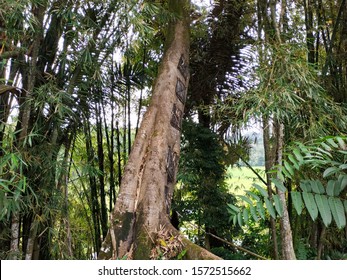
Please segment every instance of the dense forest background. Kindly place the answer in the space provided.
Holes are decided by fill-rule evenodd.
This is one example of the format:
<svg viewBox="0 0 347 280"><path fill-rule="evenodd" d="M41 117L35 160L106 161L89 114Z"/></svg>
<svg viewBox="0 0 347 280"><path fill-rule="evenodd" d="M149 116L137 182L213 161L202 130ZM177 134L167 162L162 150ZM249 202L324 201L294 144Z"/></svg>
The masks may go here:
<svg viewBox="0 0 347 280"><path fill-rule="evenodd" d="M187 9L190 19L190 78L181 131L181 148L177 181L169 212L172 225L191 241L224 259L347 259L347 229L346 224L347 202L347 0L235 0L203 1L194 0ZM169 9L172 0L91 0L0 0L0 259L96 259L110 227L110 215L117 200L125 166L144 113L151 101L152 86L158 73L158 66L165 49L164 43L169 37L168 24L179 20L181 15ZM186 258L186 248L161 237L165 232L160 228L152 259ZM240 168L244 171L242 177L235 175Z"/></svg>

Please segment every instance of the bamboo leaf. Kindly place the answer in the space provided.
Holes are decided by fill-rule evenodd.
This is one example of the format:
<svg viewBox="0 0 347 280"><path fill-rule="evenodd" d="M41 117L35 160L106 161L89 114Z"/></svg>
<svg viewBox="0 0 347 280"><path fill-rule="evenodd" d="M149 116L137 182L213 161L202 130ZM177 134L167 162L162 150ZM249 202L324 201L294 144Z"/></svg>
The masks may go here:
<svg viewBox="0 0 347 280"><path fill-rule="evenodd" d="M323 142L322 141L321 146L327 151L331 151L332 149L330 146Z"/></svg>
<svg viewBox="0 0 347 280"><path fill-rule="evenodd" d="M336 139L339 145L342 150L346 150L347 148L346 142L340 137L336 137Z"/></svg>
<svg viewBox="0 0 347 280"><path fill-rule="evenodd" d="M268 194L266 190L262 187L255 183L253 183L253 185L261 194L262 195L265 197L268 197Z"/></svg>
<svg viewBox="0 0 347 280"><path fill-rule="evenodd" d="M278 179L274 178L273 177L272 181L279 190L283 192L286 192L287 190L284 185L283 183L284 182Z"/></svg>
<svg viewBox="0 0 347 280"><path fill-rule="evenodd" d="M345 212L342 201L338 198L334 197L329 197L328 201L329 201L330 208L332 213L332 215L338 228L340 228L340 229L346 226L346 219Z"/></svg>
<svg viewBox="0 0 347 280"><path fill-rule="evenodd" d="M272 217L275 219L276 219L276 213L272 203L270 201L266 196L264 199L267 209Z"/></svg>
<svg viewBox="0 0 347 280"><path fill-rule="evenodd" d="M281 172L285 175L286 178L292 178L292 176L289 171L285 168L281 168ZM284 177L281 177L282 180L284 180Z"/></svg>
<svg viewBox="0 0 347 280"><path fill-rule="evenodd" d="M316 219L318 215L318 209L312 193L303 192L303 199L306 207L312 219L312 220L316 220Z"/></svg>
<svg viewBox="0 0 347 280"><path fill-rule="evenodd" d="M304 159L300 152L297 148L294 148L293 152L295 156L299 162L302 162Z"/></svg>
<svg viewBox="0 0 347 280"><path fill-rule="evenodd" d="M330 224L332 220L332 215L330 209L328 200L327 196L319 194L315 194L315 200L317 204L319 212L325 226L328 227Z"/></svg>
<svg viewBox="0 0 347 280"><path fill-rule="evenodd" d="M340 166L339 164L339 169L342 170L343 170L347 169L347 164L341 164Z"/></svg>
<svg viewBox="0 0 347 280"><path fill-rule="evenodd" d="M300 192L292 191L291 194L292 199L296 212L297 210L297 212L299 216L302 212L303 208L303 201L301 195L301 193Z"/></svg>
<svg viewBox="0 0 347 280"><path fill-rule="evenodd" d="M282 200L281 202L280 198L278 194L274 195L273 194L273 199L275 204L275 208L280 217L284 216L283 215L284 209L283 210Z"/></svg>
<svg viewBox="0 0 347 280"><path fill-rule="evenodd" d="M167 242L166 244L165 240L161 239L159 239L160 245L163 247L167 247Z"/></svg>
<svg viewBox="0 0 347 280"><path fill-rule="evenodd" d="M300 168L299 164L295 157L292 155L288 155L288 158L292 163L295 169L299 170Z"/></svg>
<svg viewBox="0 0 347 280"><path fill-rule="evenodd" d="M332 138L328 138L327 141L333 148L338 148L338 146L334 141Z"/></svg>
<svg viewBox="0 0 347 280"><path fill-rule="evenodd" d="M291 176L290 175L290 179L293 175L294 177L294 171L292 165L290 165L286 160L284 163L285 170L286 169Z"/></svg>
<svg viewBox="0 0 347 280"><path fill-rule="evenodd" d="M5 194L1 189L0 192L0 210L1 208L0 213L6 208L4 208Z"/></svg>
<svg viewBox="0 0 347 280"><path fill-rule="evenodd" d="M318 151L320 152L320 155L324 155L324 154L328 156L328 157L332 157L332 154L329 152L318 147L317 150Z"/></svg>

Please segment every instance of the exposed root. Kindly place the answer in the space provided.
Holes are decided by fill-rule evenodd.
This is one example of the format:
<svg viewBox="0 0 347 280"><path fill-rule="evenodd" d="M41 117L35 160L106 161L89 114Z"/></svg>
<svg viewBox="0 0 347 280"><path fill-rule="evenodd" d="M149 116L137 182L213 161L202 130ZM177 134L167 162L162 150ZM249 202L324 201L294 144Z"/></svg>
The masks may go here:
<svg viewBox="0 0 347 280"><path fill-rule="evenodd" d="M174 259L197 260L222 260L221 258L215 255L202 247L195 244L191 241L183 236L181 234L178 230L173 227L171 223L167 222L165 226L161 226L157 233L157 238L156 247L152 250L151 259L158 259L161 253L164 258L167 259Z"/></svg>

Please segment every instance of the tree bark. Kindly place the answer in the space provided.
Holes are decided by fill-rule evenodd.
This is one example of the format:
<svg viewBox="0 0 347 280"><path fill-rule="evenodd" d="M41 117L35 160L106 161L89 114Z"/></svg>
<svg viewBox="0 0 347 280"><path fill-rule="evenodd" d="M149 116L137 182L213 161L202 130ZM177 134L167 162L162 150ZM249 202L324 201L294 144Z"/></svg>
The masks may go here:
<svg viewBox="0 0 347 280"><path fill-rule="evenodd" d="M270 199L271 199L272 195L271 178L270 171L274 164L274 158L273 147L271 146L270 139L270 123L268 117L264 116L263 117L263 142L264 148L265 164L266 182L268 194ZM272 252L273 256L271 256L275 259L279 259L279 257L277 237L276 222L274 218L270 216L270 228L271 234Z"/></svg>
<svg viewBox="0 0 347 280"><path fill-rule="evenodd" d="M168 29L166 47L158 75L154 83L151 103L143 119L131 151L128 162L125 168L118 198L111 216L111 225L107 236L103 244L98 259L122 258L135 259L145 259L154 258L152 250L156 245L157 237L161 234L178 237L178 241L182 247L190 248L188 255L193 251L192 258L218 258L202 248L198 249L188 241L179 236L178 231L170 224L170 214L171 200L176 180L180 147L181 124L189 79L188 65L189 61L189 25L188 14L190 1L169 0L169 9L177 15L177 19L169 24Z"/></svg>
<svg viewBox="0 0 347 280"><path fill-rule="evenodd" d="M279 198L283 206L283 215L280 219L280 229L282 244L282 258L286 260L295 260L296 258L293 244L292 231L290 223L286 197L284 192L278 189ZM277 131L277 164L281 165L283 156L284 136L284 125L281 123L277 123L276 127Z"/></svg>

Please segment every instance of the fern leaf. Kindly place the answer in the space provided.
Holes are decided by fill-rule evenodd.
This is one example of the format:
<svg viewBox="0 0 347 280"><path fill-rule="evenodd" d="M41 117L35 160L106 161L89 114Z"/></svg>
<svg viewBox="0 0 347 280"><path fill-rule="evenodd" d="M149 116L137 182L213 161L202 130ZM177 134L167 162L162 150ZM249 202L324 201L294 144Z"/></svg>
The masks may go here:
<svg viewBox="0 0 347 280"><path fill-rule="evenodd" d="M347 150L347 146L345 140L340 137L336 137L337 143L338 141L339 147L343 150Z"/></svg>
<svg viewBox="0 0 347 280"><path fill-rule="evenodd" d="M251 215L255 222L256 220L256 223L259 219L259 217L257 216L255 207L252 205L250 205L250 209L249 207Z"/></svg>
<svg viewBox="0 0 347 280"><path fill-rule="evenodd" d="M299 150L300 149L294 148L293 152L298 161L301 162L305 159L304 158L301 154Z"/></svg>
<svg viewBox="0 0 347 280"><path fill-rule="evenodd" d="M227 204L227 206L233 211L231 212L238 213L240 212L240 209L237 207L231 204Z"/></svg>
<svg viewBox="0 0 347 280"><path fill-rule="evenodd" d="M335 167L330 167L326 169L323 174L323 178L325 178L338 172L339 170L339 168Z"/></svg>
<svg viewBox="0 0 347 280"><path fill-rule="evenodd" d="M253 183L253 185L264 197L268 197L268 194L266 190L262 187L255 183Z"/></svg>
<svg viewBox="0 0 347 280"><path fill-rule="evenodd" d="M335 181L333 180L329 180L327 184L326 193L330 196L334 196Z"/></svg>
<svg viewBox="0 0 347 280"><path fill-rule="evenodd" d="M310 181L306 180L302 180L300 183L300 188L305 192L310 192L311 190L311 186Z"/></svg>
<svg viewBox="0 0 347 280"><path fill-rule="evenodd" d="M237 218L239 226L242 227L243 225L242 214L240 211L237 215Z"/></svg>
<svg viewBox="0 0 347 280"><path fill-rule="evenodd" d="M237 215L234 215L233 218L233 225L235 226L237 223Z"/></svg>
<svg viewBox="0 0 347 280"><path fill-rule="evenodd" d="M287 190L284 185L283 183L284 182L278 179L274 178L273 177L272 181L279 190L283 192L286 192Z"/></svg>
<svg viewBox="0 0 347 280"><path fill-rule="evenodd" d="M247 224L249 219L249 212L247 208L244 208L242 214L243 220L245 224Z"/></svg>
<svg viewBox="0 0 347 280"><path fill-rule="evenodd" d="M347 175L340 175L338 180L340 181L340 191L343 191L347 185Z"/></svg>
<svg viewBox="0 0 347 280"><path fill-rule="evenodd" d="M244 201L248 203L250 205L254 204L253 203L249 197L242 195L238 195L238 197L239 197Z"/></svg>
<svg viewBox="0 0 347 280"><path fill-rule="evenodd" d="M272 218L276 219L276 213L272 203L270 201L266 196L264 199L267 209L272 217Z"/></svg>
<svg viewBox="0 0 347 280"><path fill-rule="evenodd" d="M246 190L246 193L251 197L257 201L260 201L260 197L253 193L252 191Z"/></svg>
<svg viewBox="0 0 347 280"><path fill-rule="evenodd" d="M332 138L328 138L327 141L330 145L331 146L334 148L338 148L338 146Z"/></svg>
<svg viewBox="0 0 347 280"><path fill-rule="evenodd" d="M294 157L293 155L288 155L288 159L292 162L293 166L296 170L299 170L300 168L298 161Z"/></svg>
<svg viewBox="0 0 347 280"><path fill-rule="evenodd" d="M316 220L316 219L318 215L318 209L312 193L303 192L303 199L306 207L312 219L312 220Z"/></svg>
<svg viewBox="0 0 347 280"><path fill-rule="evenodd" d="M328 200L327 196L319 194L315 194L315 200L317 204L320 215L322 218L323 222L326 227L329 226L332 220L332 215L330 209Z"/></svg>
<svg viewBox="0 0 347 280"><path fill-rule="evenodd" d="M284 210L283 207L282 202L279 197L279 195L275 194L277 195L273 195L273 199L275 204L275 208L280 217L284 216L283 215Z"/></svg>
<svg viewBox="0 0 347 280"><path fill-rule="evenodd" d="M299 216L302 212L303 208L303 201L301 195L301 193L300 192L292 191L291 194L292 199L296 212L297 210L297 212Z"/></svg>
<svg viewBox="0 0 347 280"><path fill-rule="evenodd" d="M321 182L317 180L314 180L310 182L311 188L314 193L320 194L324 194L325 191L323 186Z"/></svg>
<svg viewBox="0 0 347 280"><path fill-rule="evenodd" d="M262 219L264 220L265 218L265 211L263 205L263 204L260 200L258 203L257 201L257 206L258 212Z"/></svg>
<svg viewBox="0 0 347 280"><path fill-rule="evenodd" d="M342 201L338 198L334 197L329 197L328 201L329 201L330 208L332 213L332 215L338 228L343 228L346 226L346 222L345 209L344 209Z"/></svg>
<svg viewBox="0 0 347 280"><path fill-rule="evenodd" d="M289 164L286 160L284 163L285 170L286 169L291 176L290 175L290 179L293 175L294 177L294 170L291 164Z"/></svg>

